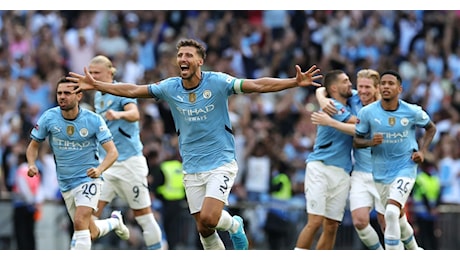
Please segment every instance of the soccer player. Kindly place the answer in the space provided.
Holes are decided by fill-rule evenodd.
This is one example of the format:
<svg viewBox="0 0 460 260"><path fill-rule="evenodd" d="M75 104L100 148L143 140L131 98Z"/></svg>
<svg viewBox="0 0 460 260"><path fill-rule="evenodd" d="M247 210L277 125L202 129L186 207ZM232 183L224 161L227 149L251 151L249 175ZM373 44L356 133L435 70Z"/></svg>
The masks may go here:
<svg viewBox="0 0 460 260"><path fill-rule="evenodd" d="M122 97L98 91L96 91L94 100L95 112L101 115L105 120L107 125L113 136L113 139L119 153L118 158L111 167L106 170L103 175L104 180L103 189L98 204L98 209L94 215L99 218L104 210L105 206L118 196L127 203L132 210L135 219L143 231L143 236L147 249L162 249L161 240L162 236L160 227L154 217L151 207L151 199L147 184L148 167L146 158L143 154L143 145L140 139L139 126L139 122L140 114L137 105L137 100L133 98ZM115 83L114 78L116 70L111 61L105 56L100 55L95 57L90 61L89 68L89 72L95 80L99 80L104 82ZM100 159L105 158L105 153L104 149L100 149Z"/></svg>
<svg viewBox="0 0 460 260"><path fill-rule="evenodd" d="M347 200L350 184L350 173L352 169L351 164L352 136L346 134L330 126L317 125L317 134L312 152L308 156L307 161L304 185L305 185L306 208L308 216L308 220L304 227L298 236L295 249L310 249L318 232L322 227L322 231L316 245L316 249L321 249L330 250L334 248L338 228L343 218ZM324 77L323 84L329 96L331 97L338 112L332 117L342 122L353 123L356 119L351 112L351 108L347 103L348 98L352 96L352 85L347 74L340 70L331 70Z"/></svg>
<svg viewBox="0 0 460 260"><path fill-rule="evenodd" d="M361 241L369 249L383 250L383 246L380 242L379 236L375 229L370 225L370 211L374 208L377 213L377 218L383 232L384 229L384 208L380 201L373 179L372 172L371 153L370 148L362 149L353 148L354 163L351 175L349 198L351 215L354 227ZM363 69L357 72L357 88L352 97L348 99L352 109L352 112L355 116L362 107L380 99L379 86L380 76L377 71L370 69ZM334 115L337 111L332 101L327 96L324 87L317 88L316 96L323 111L330 111L327 113L319 111L312 114L311 119L314 124L324 125L333 127L351 136L354 136L355 130L355 124L341 122L330 117Z"/></svg>
<svg viewBox="0 0 460 260"><path fill-rule="evenodd" d="M87 90L96 89L100 91L120 96L144 98L153 98L157 100L164 100L170 105L179 139L179 148L183 163L184 177L184 183L189 209L195 220L200 239L204 249L226 249L216 230L229 232L234 248L238 250L248 250L248 241L244 230L243 219L239 216L231 216L223 207L228 204L228 198L238 170L238 166L235 157L235 143L228 111L228 99L229 95L256 92L274 92L300 86L320 86L315 80L319 79L323 76L318 74L320 70L314 65L302 73L300 66L296 65L296 77L283 79L266 77L257 79L238 79L225 73L200 70L206 58L206 50L203 44L193 39L183 39L178 42L176 61L180 73L180 77L172 77L153 84L144 85L124 84L115 84L95 80L85 67L85 75L81 75L71 72L68 78L80 86L78 90Z"/></svg>
<svg viewBox="0 0 460 260"><path fill-rule="evenodd" d="M399 97L403 90L400 75L394 71L385 71L381 76L379 89L382 99L364 107L359 111L353 144L357 148L371 147L372 157L372 170L378 193L385 208L384 216L386 225L384 233L385 249L389 250L404 249L404 245L410 249L414 249L415 240L413 236L413 229L404 216L403 209L415 183L417 172L417 166L424 161L424 155L428 150L436 131L436 127L428 115L420 106L403 101ZM417 128L424 128L421 138L417 140ZM401 243L402 237L408 237L405 242Z"/></svg>
<svg viewBox="0 0 460 260"><path fill-rule="evenodd" d="M112 230L117 231L121 238L129 239L129 229L124 225L121 213L117 211L112 212L111 218L100 220L92 220L92 214L97 208L97 204L101 191L102 182L101 174L113 164L118 156L118 152L112 139L112 135L103 119L93 112L79 106L79 102L83 96L82 91L75 92L74 84L63 77L57 82L57 98L58 106L47 110L40 116L30 135L31 139L26 151L28 167L28 176L32 177L38 174L36 162L40 145L47 137L55 158L57 175L59 186L74 227L74 231L70 248L77 250L91 250L91 241L105 235ZM107 154L103 160L99 161L98 145L101 144Z"/></svg>

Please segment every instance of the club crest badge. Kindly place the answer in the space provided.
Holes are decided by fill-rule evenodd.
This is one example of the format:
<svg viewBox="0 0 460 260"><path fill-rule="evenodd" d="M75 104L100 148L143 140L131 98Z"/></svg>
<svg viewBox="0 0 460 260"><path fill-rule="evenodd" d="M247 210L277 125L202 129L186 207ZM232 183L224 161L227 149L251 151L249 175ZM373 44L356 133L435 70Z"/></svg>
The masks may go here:
<svg viewBox="0 0 460 260"><path fill-rule="evenodd" d="M70 125L68 125L66 129L66 133L70 136L72 136L74 134L75 130L74 126Z"/></svg>
<svg viewBox="0 0 460 260"><path fill-rule="evenodd" d="M84 137L88 136L88 129L86 128L82 128L79 133L80 133L80 136Z"/></svg>
<svg viewBox="0 0 460 260"><path fill-rule="evenodd" d="M211 98L212 94L210 90L206 90L203 92L203 96L206 100L207 99Z"/></svg>
<svg viewBox="0 0 460 260"><path fill-rule="evenodd" d="M409 123L409 119L407 118L402 118L401 121L400 120L402 126L407 126Z"/></svg>

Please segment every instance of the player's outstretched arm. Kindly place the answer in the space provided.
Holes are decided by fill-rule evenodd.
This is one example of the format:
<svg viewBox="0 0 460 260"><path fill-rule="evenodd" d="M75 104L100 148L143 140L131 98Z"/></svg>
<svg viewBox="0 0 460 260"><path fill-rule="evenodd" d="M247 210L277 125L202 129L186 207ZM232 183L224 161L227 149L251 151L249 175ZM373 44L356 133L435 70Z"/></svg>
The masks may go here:
<svg viewBox="0 0 460 260"><path fill-rule="evenodd" d="M84 68L85 76L74 72L69 72L70 77L65 77L71 81L78 84L78 88L73 91L76 92L86 90L98 90L102 92L108 93L119 96L135 98L147 98L152 97L149 93L148 89L148 85L138 85L127 83L112 83L99 81L94 79L91 75L86 67Z"/></svg>
<svg viewBox="0 0 460 260"><path fill-rule="evenodd" d="M296 77L283 79L278 78L266 77L261 78L257 79L247 79L243 80L242 87L242 91L245 93L249 93L256 92L261 93L272 92L276 92L287 89L297 87L306 87L311 86L318 87L322 85L318 81L323 77L320 73L320 69L315 66L317 65L312 65L306 72L302 72L300 66L296 64Z"/></svg>

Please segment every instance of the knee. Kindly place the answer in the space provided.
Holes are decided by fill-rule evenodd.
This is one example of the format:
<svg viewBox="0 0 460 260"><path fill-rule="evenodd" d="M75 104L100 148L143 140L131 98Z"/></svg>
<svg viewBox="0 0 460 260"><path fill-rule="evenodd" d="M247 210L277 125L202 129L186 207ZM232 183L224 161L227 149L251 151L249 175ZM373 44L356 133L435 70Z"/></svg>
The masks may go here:
<svg viewBox="0 0 460 260"><path fill-rule="evenodd" d="M392 204L388 204L385 211L385 219L386 223L390 223L390 222L394 223L394 222L398 221L400 214L400 210L397 206Z"/></svg>
<svg viewBox="0 0 460 260"><path fill-rule="evenodd" d="M338 230L340 223L339 221L334 220L326 218L325 217L323 226L324 228L324 232L334 233Z"/></svg>
<svg viewBox="0 0 460 260"><path fill-rule="evenodd" d="M74 221L74 229L77 230L81 230L86 229L88 228L86 224L85 226L86 221L81 217L77 216L75 216Z"/></svg>
<svg viewBox="0 0 460 260"><path fill-rule="evenodd" d="M201 224L205 227L210 228L214 228L216 227L218 223L218 219L210 215L202 215L200 219Z"/></svg>
<svg viewBox="0 0 460 260"><path fill-rule="evenodd" d="M360 215L353 215L353 224L356 229L361 230L368 226L369 222L369 220L368 213L366 216Z"/></svg>

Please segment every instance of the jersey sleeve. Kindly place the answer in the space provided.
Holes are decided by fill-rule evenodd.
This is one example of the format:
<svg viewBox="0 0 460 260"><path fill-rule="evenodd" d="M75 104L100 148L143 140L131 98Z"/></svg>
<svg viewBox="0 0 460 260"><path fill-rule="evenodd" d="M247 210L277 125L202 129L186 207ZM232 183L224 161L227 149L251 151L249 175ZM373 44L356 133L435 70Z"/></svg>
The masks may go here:
<svg viewBox="0 0 460 260"><path fill-rule="evenodd" d="M96 137L100 144L103 144L113 139L112 133L110 131L106 123L101 116L97 115L95 117L95 125L99 127L98 128L96 131Z"/></svg>
<svg viewBox="0 0 460 260"><path fill-rule="evenodd" d="M335 114L333 116L334 119L339 121L342 122L347 122L352 115L350 109L345 106L341 103L335 100L333 100L335 106L338 112Z"/></svg>
<svg viewBox="0 0 460 260"><path fill-rule="evenodd" d="M356 125L355 126L355 134L362 136L364 136L368 134L369 132L369 125L367 121L366 114L366 109L364 108L358 112Z"/></svg>
<svg viewBox="0 0 460 260"><path fill-rule="evenodd" d="M128 104L132 103L137 104L137 99L133 98L129 98L125 97L121 99L120 102L121 106L123 107Z"/></svg>
<svg viewBox="0 0 460 260"><path fill-rule="evenodd" d="M163 92L161 88L164 84L164 80L159 82L158 82L148 85L148 91L152 97L155 101L160 101L158 100L164 99L164 90Z"/></svg>
<svg viewBox="0 0 460 260"><path fill-rule="evenodd" d="M415 121L417 127L425 127L431 120L428 114L420 107L419 106L416 112Z"/></svg>
<svg viewBox="0 0 460 260"><path fill-rule="evenodd" d="M212 84L218 85L220 86L224 85L225 87L226 95L229 96L235 94L239 94L243 93L242 86L243 80L241 79L237 79L234 77L228 74L221 72L213 72L209 74L212 75L210 78L213 82ZM220 90L222 88L219 88L219 92Z"/></svg>
<svg viewBox="0 0 460 260"><path fill-rule="evenodd" d="M47 129L48 124L46 123L48 119L47 120L49 112L44 112L37 122L34 126L31 132L30 137L32 139L38 142L42 142L45 140L48 133L48 127Z"/></svg>

